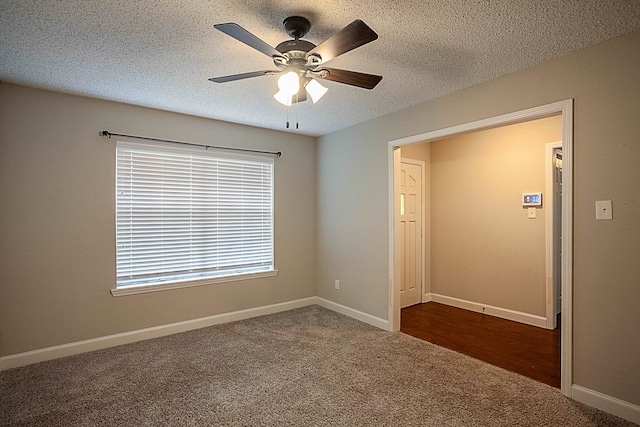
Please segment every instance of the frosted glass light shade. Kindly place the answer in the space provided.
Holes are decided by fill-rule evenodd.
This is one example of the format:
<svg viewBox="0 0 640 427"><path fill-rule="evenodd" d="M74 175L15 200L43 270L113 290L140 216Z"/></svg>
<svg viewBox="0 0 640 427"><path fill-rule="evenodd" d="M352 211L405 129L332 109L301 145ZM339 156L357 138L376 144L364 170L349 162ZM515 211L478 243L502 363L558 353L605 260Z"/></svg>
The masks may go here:
<svg viewBox="0 0 640 427"><path fill-rule="evenodd" d="M274 95L274 99L275 99L280 103L286 106L290 106L292 105L292 101L293 95L282 90L280 90L275 94Z"/></svg>
<svg viewBox="0 0 640 427"><path fill-rule="evenodd" d="M296 72L290 71L281 76L278 80L278 88L285 93L287 93L292 95L298 92L300 88L300 83L298 74Z"/></svg>
<svg viewBox="0 0 640 427"><path fill-rule="evenodd" d="M329 90L318 82L314 79L312 79L306 84L305 89L307 93L311 98L313 103L315 103Z"/></svg>
<svg viewBox="0 0 640 427"><path fill-rule="evenodd" d="M278 80L278 85L279 91L273 96L277 101L286 106L291 106L292 102L293 96L299 92L300 88L300 80L299 75L295 72L291 71L282 75Z"/></svg>

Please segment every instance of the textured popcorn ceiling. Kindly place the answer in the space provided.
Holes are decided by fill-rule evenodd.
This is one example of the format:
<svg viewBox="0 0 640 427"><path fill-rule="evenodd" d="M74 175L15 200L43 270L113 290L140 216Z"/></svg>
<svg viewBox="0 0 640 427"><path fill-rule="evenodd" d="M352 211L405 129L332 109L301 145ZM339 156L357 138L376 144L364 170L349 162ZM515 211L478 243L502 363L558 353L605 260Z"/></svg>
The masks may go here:
<svg viewBox="0 0 640 427"><path fill-rule="evenodd" d="M235 22L273 46L288 38L281 24L289 15L305 15L313 25L305 39L318 44L358 17L379 33L379 39L329 62L328 66L382 75L384 80L372 91L326 81L329 91L317 105L306 102L289 109L289 119L299 118L300 129L289 131L312 135L321 135L483 82L640 28L640 0L425 0L411 1L333 0L303 1L210 0L190 1L167 0L123 1L89 0L0 0L0 80L8 82L285 131L287 109L274 100L277 76L266 76L222 84L207 81L211 77L273 68L271 59L213 28L216 23Z"/></svg>

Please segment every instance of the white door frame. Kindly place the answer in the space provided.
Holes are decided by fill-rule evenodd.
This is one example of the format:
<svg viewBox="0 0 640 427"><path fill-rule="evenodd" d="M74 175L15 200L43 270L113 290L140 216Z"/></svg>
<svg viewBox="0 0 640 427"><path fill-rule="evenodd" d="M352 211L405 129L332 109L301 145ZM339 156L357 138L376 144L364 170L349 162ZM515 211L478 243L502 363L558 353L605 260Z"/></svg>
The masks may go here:
<svg viewBox="0 0 640 427"><path fill-rule="evenodd" d="M572 377L573 283L573 155L573 98L562 101L490 118L389 141L388 146L389 192L389 276L388 317L390 331L398 331L400 327L400 316L399 275L400 271L399 206L395 201L399 192L400 146L416 143L426 142L467 132L492 128L539 119L558 114L562 115L563 183L562 214L562 296L561 361L561 393L568 397L572 397Z"/></svg>
<svg viewBox="0 0 640 427"><path fill-rule="evenodd" d="M553 159L554 150L563 147L562 141L546 143L545 154L545 161L546 165L545 169L546 191L545 200L542 201L545 206L545 241L546 271L546 329L555 329L557 325L556 311L557 303L555 295L555 282L556 260L554 248L555 235L554 234L554 229L556 202L554 190L554 172Z"/></svg>

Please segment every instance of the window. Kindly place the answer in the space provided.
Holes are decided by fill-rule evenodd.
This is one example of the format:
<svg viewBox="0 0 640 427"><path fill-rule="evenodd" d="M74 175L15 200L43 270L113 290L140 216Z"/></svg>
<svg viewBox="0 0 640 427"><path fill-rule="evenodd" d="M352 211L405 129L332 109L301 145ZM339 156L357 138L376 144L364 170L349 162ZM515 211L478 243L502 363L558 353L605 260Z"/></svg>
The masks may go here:
<svg viewBox="0 0 640 427"><path fill-rule="evenodd" d="M193 285L195 280L228 278L274 271L273 238L273 158L263 156L230 154L220 151L187 149L135 143L118 142L116 148L116 201L117 289L126 289L171 284L184 284Z"/></svg>

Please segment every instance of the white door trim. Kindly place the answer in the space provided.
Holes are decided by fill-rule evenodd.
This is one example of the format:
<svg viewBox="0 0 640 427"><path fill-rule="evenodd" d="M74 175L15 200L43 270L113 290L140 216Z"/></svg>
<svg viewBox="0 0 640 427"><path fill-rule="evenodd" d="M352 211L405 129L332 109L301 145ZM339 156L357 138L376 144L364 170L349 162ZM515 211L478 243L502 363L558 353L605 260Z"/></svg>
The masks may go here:
<svg viewBox="0 0 640 427"><path fill-rule="evenodd" d="M556 203L554 189L554 168L552 163L554 150L558 148L562 148L562 141L546 143L545 154L545 161L546 167L545 171L546 189L545 200L542 201L545 206L545 225L546 287L546 329L555 329L557 325L556 318L556 302L554 288L555 261L554 246L554 231L555 205Z"/></svg>
<svg viewBox="0 0 640 427"><path fill-rule="evenodd" d="M572 375L573 285L572 281L573 273L573 105L573 98L562 101L464 124L389 141L388 146L389 181L389 204L390 208L389 229L389 291L388 308L389 330L396 331L400 329L399 267L399 237L399 206L395 202L399 189L400 151L398 147L414 143L424 142L463 133L534 120L560 114L562 118L563 168L562 229L562 296L561 365L561 391L565 396L572 397Z"/></svg>

